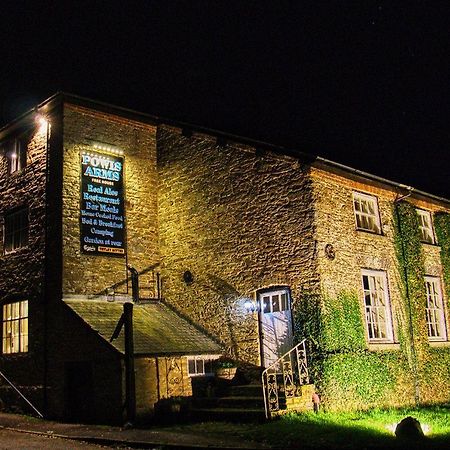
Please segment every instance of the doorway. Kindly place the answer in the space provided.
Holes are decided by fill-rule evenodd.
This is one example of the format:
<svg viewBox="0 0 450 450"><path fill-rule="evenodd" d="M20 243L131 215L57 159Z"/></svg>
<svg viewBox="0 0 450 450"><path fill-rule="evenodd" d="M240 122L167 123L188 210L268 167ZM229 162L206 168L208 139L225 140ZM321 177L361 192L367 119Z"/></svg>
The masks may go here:
<svg viewBox="0 0 450 450"><path fill-rule="evenodd" d="M79 422L90 423L95 419L94 412L94 395L93 376L92 363L88 361L80 361L76 362L66 362L65 367L66 410L66 420L73 422Z"/></svg>
<svg viewBox="0 0 450 450"><path fill-rule="evenodd" d="M261 347L262 365L266 368L272 364L281 356L290 350L293 346L293 331L290 292L288 288L275 288L272 290L266 290L258 293L258 298L260 322Z"/></svg>

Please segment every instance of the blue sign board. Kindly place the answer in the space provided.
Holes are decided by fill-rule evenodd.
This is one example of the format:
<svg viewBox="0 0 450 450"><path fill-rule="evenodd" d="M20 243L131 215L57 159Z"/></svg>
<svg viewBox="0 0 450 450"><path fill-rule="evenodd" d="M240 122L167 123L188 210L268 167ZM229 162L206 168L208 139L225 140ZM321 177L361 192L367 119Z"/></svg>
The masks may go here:
<svg viewBox="0 0 450 450"><path fill-rule="evenodd" d="M82 172L81 179L80 226L81 236L81 251L86 254L121 257L125 256L125 222L123 188L123 157L90 152L81 154L81 168Z"/></svg>

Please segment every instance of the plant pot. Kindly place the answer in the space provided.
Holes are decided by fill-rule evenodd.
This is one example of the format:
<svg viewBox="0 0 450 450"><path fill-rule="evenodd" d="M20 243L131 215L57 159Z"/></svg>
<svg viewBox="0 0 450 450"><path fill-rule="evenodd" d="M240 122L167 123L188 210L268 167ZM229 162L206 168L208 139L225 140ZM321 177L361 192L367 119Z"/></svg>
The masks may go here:
<svg viewBox="0 0 450 450"><path fill-rule="evenodd" d="M216 369L216 376L219 378L224 379L231 380L235 377L237 369L236 367L232 367L228 368L220 368Z"/></svg>

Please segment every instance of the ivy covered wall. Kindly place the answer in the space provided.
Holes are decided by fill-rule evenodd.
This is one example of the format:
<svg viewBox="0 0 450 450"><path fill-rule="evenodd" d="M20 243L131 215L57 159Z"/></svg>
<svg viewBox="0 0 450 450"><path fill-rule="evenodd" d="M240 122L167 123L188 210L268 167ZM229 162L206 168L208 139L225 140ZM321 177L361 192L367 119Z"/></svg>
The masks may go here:
<svg viewBox="0 0 450 450"><path fill-rule="evenodd" d="M374 350L367 344L363 308L360 290L341 289L332 295L325 288L321 294L304 293L295 313L295 319L297 338L308 338L311 374L321 396L325 408L334 410L365 409L375 407L403 406L417 402L422 404L446 402L450 401L450 347L437 348L429 345L426 323L426 294L424 280L426 274L423 250L416 207L405 200L397 203L389 201L390 211L381 217L390 225L386 227L387 233L369 240L379 238L379 248L383 247L384 255L391 255L392 264L388 264L388 258L381 258L388 274L396 344ZM450 295L450 214L436 215L436 232L440 246L444 281L448 299ZM360 268L347 255L347 261L352 262L354 267L345 267L345 262L340 262L340 271L344 269L360 272ZM335 279L335 287L340 281Z"/></svg>
<svg viewBox="0 0 450 450"><path fill-rule="evenodd" d="M370 352L367 347L359 297L357 291L342 291L335 297L305 294L295 315L296 331L300 337L308 339L309 346L308 351L311 376L320 394L325 408L332 410L365 409L378 406L397 406L412 403L413 395L413 382L405 360L397 350Z"/></svg>
<svg viewBox="0 0 450 450"><path fill-rule="evenodd" d="M446 347L438 348L429 344L426 320L426 293L424 281L425 273L424 257L416 208L413 204L404 201L397 204L394 214L396 230L395 239L401 285L402 299L402 313L399 319L399 337L401 350L408 362L408 366L413 374L415 386L415 399L419 404L450 401L450 348ZM441 249L440 253L443 279L448 299L448 291L450 287L450 222L448 213L438 213L435 217L435 229Z"/></svg>

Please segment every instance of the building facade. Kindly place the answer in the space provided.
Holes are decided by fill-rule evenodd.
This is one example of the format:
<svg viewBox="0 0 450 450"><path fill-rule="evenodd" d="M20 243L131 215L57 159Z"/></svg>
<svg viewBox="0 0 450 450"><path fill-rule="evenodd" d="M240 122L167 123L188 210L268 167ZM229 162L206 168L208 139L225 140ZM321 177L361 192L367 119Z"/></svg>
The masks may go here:
<svg viewBox="0 0 450 450"><path fill-rule="evenodd" d="M326 408L344 409L446 402L450 399L450 344L449 340L450 238L450 201L324 160L265 144L176 123L60 93L0 131L0 142L3 150L0 171L0 228L3 234L0 251L0 299L2 303L2 352L0 369L49 416L119 423L122 419L126 379L124 331L114 330L133 291L130 274L138 275L140 303L134 306L135 403L137 415L153 415L167 398L192 397L192 378L204 375L210 362L223 354L234 360L248 377L269 366L302 339L306 339L311 376ZM3 383L1 397L5 403L13 402L11 389Z"/></svg>

